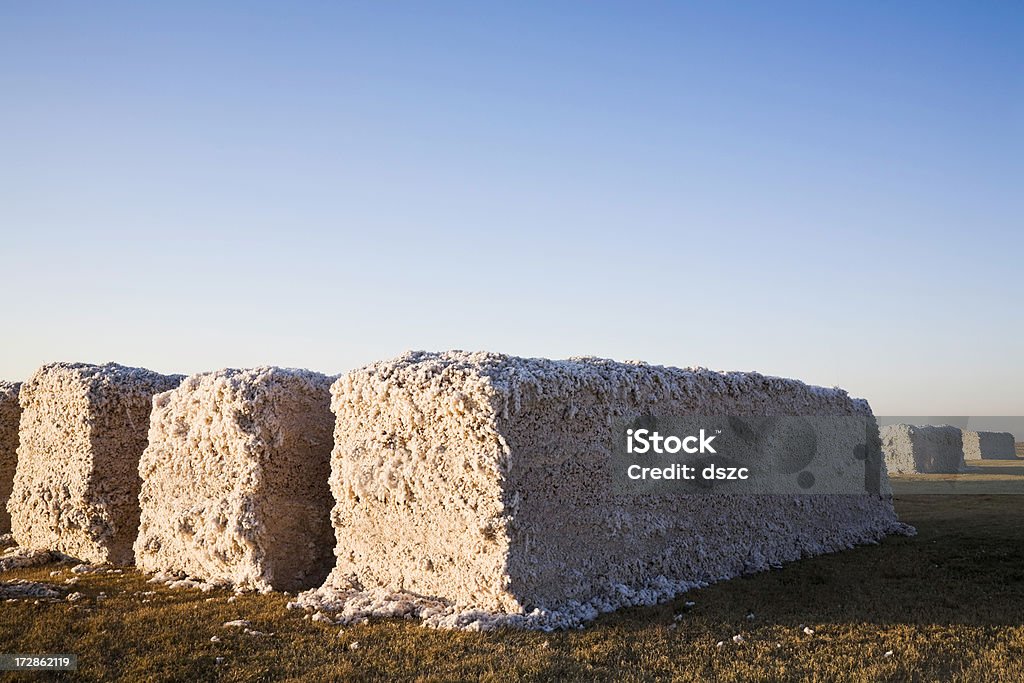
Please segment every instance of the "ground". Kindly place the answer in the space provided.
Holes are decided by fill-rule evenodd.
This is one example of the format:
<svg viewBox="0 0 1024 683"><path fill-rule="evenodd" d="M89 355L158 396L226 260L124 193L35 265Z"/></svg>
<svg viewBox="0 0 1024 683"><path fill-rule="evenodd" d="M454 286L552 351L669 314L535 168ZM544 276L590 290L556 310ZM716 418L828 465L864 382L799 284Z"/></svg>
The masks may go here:
<svg viewBox="0 0 1024 683"><path fill-rule="evenodd" d="M288 597L278 594L233 596L225 591L172 590L150 584L133 570L118 574L73 574L68 564L21 569L0 574L0 580L28 579L83 593L78 602L21 600L0 603L0 651L12 653L76 653L80 663L77 674L18 675L17 679L226 681L386 679L393 680L541 680L564 679L736 681L808 680L813 681L1024 681L1024 496L982 493L985 487L1024 484L1024 461L989 462L967 475L900 478L894 482L900 518L918 528L918 537L891 537L880 544L793 563L780 570L753 575L693 591L668 604L607 615L581 631L550 633L503 631L481 634L427 630L407 621L384 620L346 628L317 623L285 608ZM920 494L953 481L970 494ZM259 636L223 623L245 619Z"/></svg>

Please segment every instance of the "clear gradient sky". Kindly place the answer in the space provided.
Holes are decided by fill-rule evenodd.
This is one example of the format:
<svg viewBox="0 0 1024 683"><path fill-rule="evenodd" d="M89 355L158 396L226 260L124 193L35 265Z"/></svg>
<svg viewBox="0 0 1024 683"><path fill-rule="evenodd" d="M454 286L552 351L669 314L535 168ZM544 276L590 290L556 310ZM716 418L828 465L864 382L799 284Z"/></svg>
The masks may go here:
<svg viewBox="0 0 1024 683"><path fill-rule="evenodd" d="M19 3L0 4L0 231L5 290L0 300L0 378L21 379L49 360L115 361L175 373L272 363L339 372L410 349L486 349L533 356L595 355L673 365L761 371L845 388L870 400L877 414L1024 415L1024 4L1017 2L610 3L606 2Z"/></svg>

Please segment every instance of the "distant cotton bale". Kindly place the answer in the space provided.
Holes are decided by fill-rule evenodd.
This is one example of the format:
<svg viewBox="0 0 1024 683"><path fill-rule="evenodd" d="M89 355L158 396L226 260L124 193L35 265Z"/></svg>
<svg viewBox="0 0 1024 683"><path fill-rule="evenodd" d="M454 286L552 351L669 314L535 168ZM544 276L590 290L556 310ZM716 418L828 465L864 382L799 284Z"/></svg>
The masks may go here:
<svg viewBox="0 0 1024 683"><path fill-rule="evenodd" d="M148 370L109 363L105 365L55 363L42 366L20 390L21 419L19 433L18 460L12 495L8 503L15 541L26 549L53 550L90 562L130 563L139 520L138 496L139 492L138 461L146 445L152 396L177 386L182 377L162 375Z"/></svg>
<svg viewBox="0 0 1024 683"><path fill-rule="evenodd" d="M333 425L329 389L332 378L310 371L265 367L246 370L225 370L188 377L178 388L155 398L148 445L138 467L142 478L140 531L135 546L136 564L145 571L187 575L211 583L261 590L305 588L322 582L333 563L333 535L329 515L333 500L328 486Z"/></svg>
<svg viewBox="0 0 1024 683"><path fill-rule="evenodd" d="M1012 459L1016 458L1014 434L1007 432L977 431L963 431L963 444L964 456L966 460L987 460L992 459L999 460Z"/></svg>
<svg viewBox="0 0 1024 683"><path fill-rule="evenodd" d="M345 374L332 386L332 406L337 418L332 465L337 565L322 589L302 594L296 605L339 612L344 620L372 614L418 614L431 626L485 629L504 624L541 628L572 626L608 610L666 600L695 585L765 569L806 556L842 550L901 531L890 498L882 495L656 495L622 492L613 486L611 420L646 415L797 415L861 416L874 432L875 421L866 402L852 399L845 392L752 373L723 373L589 359L556 361L480 353L413 353Z"/></svg>
<svg viewBox="0 0 1024 683"><path fill-rule="evenodd" d="M883 426L880 431L884 456L887 469L890 474L921 473L959 473L965 469L964 461L963 438L960 428L949 426L918 426L905 424Z"/></svg>
<svg viewBox="0 0 1024 683"><path fill-rule="evenodd" d="M0 381L0 534L9 533L11 529L11 519L6 507L6 503L11 495L17 460L18 432L21 411L19 403L19 395L20 383Z"/></svg>

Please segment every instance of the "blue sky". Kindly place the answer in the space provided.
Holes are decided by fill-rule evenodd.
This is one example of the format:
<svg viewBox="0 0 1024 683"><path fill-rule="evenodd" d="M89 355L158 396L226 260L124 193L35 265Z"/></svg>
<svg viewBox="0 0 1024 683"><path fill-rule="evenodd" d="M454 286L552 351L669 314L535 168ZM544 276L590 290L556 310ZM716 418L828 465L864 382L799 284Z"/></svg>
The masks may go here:
<svg viewBox="0 0 1024 683"><path fill-rule="evenodd" d="M180 3L5 3L0 10L0 228L6 287L0 308L5 325L0 377L23 379L42 362L59 359L136 364L171 373L271 363L339 372L410 349L487 349L534 356L596 355L674 365L757 371L845 387L884 414L1024 414L1021 305L1024 208L1024 5L1017 3L388 3Z"/></svg>

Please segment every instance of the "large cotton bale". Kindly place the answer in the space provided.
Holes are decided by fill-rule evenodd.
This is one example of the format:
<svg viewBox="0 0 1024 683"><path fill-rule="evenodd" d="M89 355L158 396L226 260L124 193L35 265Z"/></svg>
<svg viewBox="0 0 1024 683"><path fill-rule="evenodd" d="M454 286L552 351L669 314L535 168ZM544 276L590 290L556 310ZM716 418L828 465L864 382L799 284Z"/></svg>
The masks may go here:
<svg viewBox="0 0 1024 683"><path fill-rule="evenodd" d="M963 445L964 459L969 460L994 459L998 460L1015 459L1016 455L1015 448L1015 439L1013 434L1008 432L976 431L965 431L963 433Z"/></svg>
<svg viewBox="0 0 1024 683"><path fill-rule="evenodd" d="M10 518L6 505L12 490L17 460L18 432L21 409L19 403L19 394L20 384L0 380L0 534L9 533L11 529Z"/></svg>
<svg viewBox="0 0 1024 683"><path fill-rule="evenodd" d="M35 550L53 550L90 562L130 563L139 520L139 493L138 460L146 445L152 395L175 387L183 378L110 363L103 365L55 363L42 366L20 390L22 412L19 434L18 459L13 491L8 504L15 541L22 547Z"/></svg>
<svg viewBox="0 0 1024 683"><path fill-rule="evenodd" d="M263 367L245 370L231 369L191 376L175 390L155 397L149 443L138 466L143 483L140 499L142 510L140 530L135 547L136 564L145 571L187 575L207 582L257 590L305 588L320 583L333 565L333 535L329 514L333 501L328 484L333 423L329 389L332 378L311 371Z"/></svg>
<svg viewBox="0 0 1024 683"><path fill-rule="evenodd" d="M332 464L337 565L322 589L304 594L297 604L350 614L406 614L426 595L439 601L417 612L428 625L483 629L502 624L544 628L573 625L615 608L664 600L697 585L771 567L806 556L849 548L906 528L898 523L889 497L878 495L654 495L624 493L613 484L611 420L646 415L843 415L863 417L877 440L877 427L866 402L852 399L842 390L811 387L800 382L751 374L679 369L595 359L556 361L482 353L413 353L349 373L332 385L332 408L337 417Z"/></svg>
<svg viewBox="0 0 1024 683"><path fill-rule="evenodd" d="M949 426L917 426L905 424L883 426L880 431L886 465L889 473L958 473L965 469L964 461L963 438L960 428Z"/></svg>

